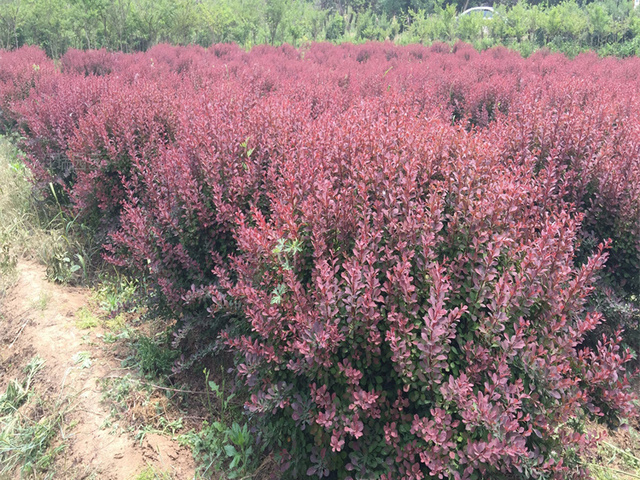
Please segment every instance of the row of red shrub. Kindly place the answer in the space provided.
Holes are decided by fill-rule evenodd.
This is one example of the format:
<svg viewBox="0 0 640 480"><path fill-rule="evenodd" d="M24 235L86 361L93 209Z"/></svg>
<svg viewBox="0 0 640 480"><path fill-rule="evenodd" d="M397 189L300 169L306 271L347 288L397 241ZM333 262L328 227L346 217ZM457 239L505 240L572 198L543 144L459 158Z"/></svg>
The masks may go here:
<svg viewBox="0 0 640 480"><path fill-rule="evenodd" d="M630 410L630 397L620 334L583 343L602 318L584 304L599 273L631 295L640 291L640 59L616 60L584 55L572 60L539 52L527 60L503 48L479 53L465 44L397 47L390 44L340 45L316 44L303 49L258 47L248 53L229 45L200 48L156 47L144 54L68 51L57 67L34 48L0 54L0 119L5 128L18 128L38 185L47 193L50 182L70 200L70 208L105 237L105 257L116 264L147 276L179 320L176 340L222 331L221 338L238 356L238 374L252 395L247 407L262 430L262 441L274 450L293 479L305 475L336 478L570 478L584 473L576 452L589 442L579 426L584 417L614 419Z"/></svg>

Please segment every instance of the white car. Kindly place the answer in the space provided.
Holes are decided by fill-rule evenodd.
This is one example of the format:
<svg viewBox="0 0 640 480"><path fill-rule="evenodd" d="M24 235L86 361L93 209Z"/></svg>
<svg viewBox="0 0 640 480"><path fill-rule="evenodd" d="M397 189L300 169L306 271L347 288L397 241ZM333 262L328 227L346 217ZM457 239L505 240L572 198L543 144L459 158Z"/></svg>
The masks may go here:
<svg viewBox="0 0 640 480"><path fill-rule="evenodd" d="M475 7L465 10L460 16L466 15L474 13L482 13L484 19L492 19L494 14L494 9L491 7L486 6L482 6L480 7ZM640 0L635 0L638 1Z"/></svg>

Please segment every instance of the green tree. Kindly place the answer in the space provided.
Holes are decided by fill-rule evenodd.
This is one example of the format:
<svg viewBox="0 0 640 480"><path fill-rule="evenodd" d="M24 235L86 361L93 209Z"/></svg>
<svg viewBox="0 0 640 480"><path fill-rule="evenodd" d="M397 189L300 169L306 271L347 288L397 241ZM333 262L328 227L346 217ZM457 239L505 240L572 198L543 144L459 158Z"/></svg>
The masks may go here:
<svg viewBox="0 0 640 480"><path fill-rule="evenodd" d="M170 22L170 39L172 43L185 45L194 42L197 36L197 31L200 25L202 25L200 13L201 11L198 0L174 0L172 7Z"/></svg>
<svg viewBox="0 0 640 480"><path fill-rule="evenodd" d="M133 9L133 18L132 18L134 37L131 42L135 49L144 50L162 40L166 40L168 26L170 25L172 16L173 4L170 0L134 0Z"/></svg>
<svg viewBox="0 0 640 480"><path fill-rule="evenodd" d="M51 57L58 57L64 53L71 44L70 33L72 30L70 27L71 14L72 8L65 0L33 0L27 4L28 6L23 31L24 35L23 39L24 43L29 44L40 45Z"/></svg>
<svg viewBox="0 0 640 480"><path fill-rule="evenodd" d="M73 45L77 48L99 48L104 46L104 42L107 37L107 12L110 4L109 0L72 0L69 5L70 12L69 19L70 35Z"/></svg>
<svg viewBox="0 0 640 480"><path fill-rule="evenodd" d="M22 0L0 0L0 47L5 49L13 47L18 47L20 44L19 33L21 28L25 21L24 6Z"/></svg>
<svg viewBox="0 0 640 480"><path fill-rule="evenodd" d="M474 12L458 17L456 32L459 39L470 42L483 36L483 27L485 27L485 23L483 19L483 14L480 12L476 13Z"/></svg>
<svg viewBox="0 0 640 480"><path fill-rule="evenodd" d="M336 12L329 20L327 24L326 31L325 35L327 40L332 41L337 41L342 38L345 32L345 21L343 16Z"/></svg>
<svg viewBox="0 0 640 480"><path fill-rule="evenodd" d="M602 3L592 3L586 6L588 17L588 30L591 38L590 45L601 45L606 38L612 31L612 19Z"/></svg>
<svg viewBox="0 0 640 480"><path fill-rule="evenodd" d="M265 0L265 9L264 16L269 34L269 44L275 44L277 33L289 6L289 2L286 0Z"/></svg>
<svg viewBox="0 0 640 480"><path fill-rule="evenodd" d="M203 23L210 33L212 43L223 43L229 41L231 37L233 28L237 28L238 22L233 6L226 0L210 0L202 2L199 6Z"/></svg>

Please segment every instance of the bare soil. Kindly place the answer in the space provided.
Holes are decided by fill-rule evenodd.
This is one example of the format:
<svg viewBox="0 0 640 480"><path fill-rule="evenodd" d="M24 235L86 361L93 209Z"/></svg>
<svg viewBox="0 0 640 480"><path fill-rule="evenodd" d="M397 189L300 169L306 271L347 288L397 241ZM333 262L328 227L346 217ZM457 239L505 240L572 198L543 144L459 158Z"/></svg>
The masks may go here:
<svg viewBox="0 0 640 480"><path fill-rule="evenodd" d="M65 418L64 438L57 440L68 445L56 458L55 479L79 479L130 480L151 467L159 472L165 472L175 479L194 479L194 463L190 451L168 436L151 433L145 435L142 441L136 441L128 432L119 432L104 426L109 422L110 408L102 400L101 379L124 375L119 361L109 349L102 348L96 341L96 331L82 330L76 326L76 313L89 304L90 290L53 284L46 281L44 267L34 262L22 261L17 266L18 279L4 299L0 299L0 388L2 392L10 380L19 377L23 367L36 354L46 361L42 371L38 374L35 388L42 395L53 398L57 396L71 399L72 408ZM80 352L88 352L91 366L82 369L72 358Z"/></svg>

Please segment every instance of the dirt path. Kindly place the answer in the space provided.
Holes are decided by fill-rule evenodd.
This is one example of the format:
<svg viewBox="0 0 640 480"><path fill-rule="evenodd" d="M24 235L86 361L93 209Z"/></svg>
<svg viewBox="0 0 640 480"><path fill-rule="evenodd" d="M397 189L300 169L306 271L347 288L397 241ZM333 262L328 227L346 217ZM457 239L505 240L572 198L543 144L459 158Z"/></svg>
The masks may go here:
<svg viewBox="0 0 640 480"><path fill-rule="evenodd" d="M149 468L170 474L173 479L194 479L194 467L190 451L166 436L148 433L140 443L126 433L117 433L106 427L110 415L109 406L102 403L101 379L122 375L119 361L96 343L96 331L81 330L76 325L77 311L87 305L90 294L88 290L51 284L46 281L44 267L35 263L23 262L18 265L18 281L0 305L0 387L2 392L9 381L17 377L24 366L33 356L38 355L45 360L44 369L38 374L36 387L40 393L52 398L56 396L72 399L70 413L65 416L66 427L62 441L67 446L56 458L54 479L81 479L132 480ZM78 365L78 355L82 351L91 364Z"/></svg>

